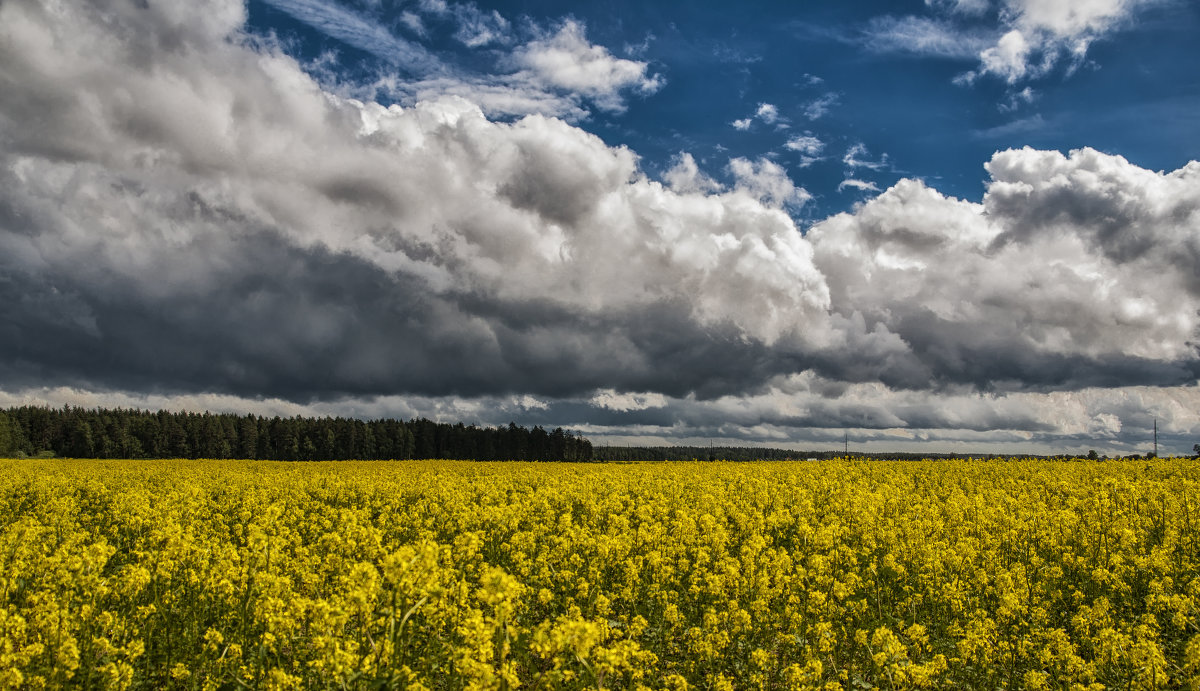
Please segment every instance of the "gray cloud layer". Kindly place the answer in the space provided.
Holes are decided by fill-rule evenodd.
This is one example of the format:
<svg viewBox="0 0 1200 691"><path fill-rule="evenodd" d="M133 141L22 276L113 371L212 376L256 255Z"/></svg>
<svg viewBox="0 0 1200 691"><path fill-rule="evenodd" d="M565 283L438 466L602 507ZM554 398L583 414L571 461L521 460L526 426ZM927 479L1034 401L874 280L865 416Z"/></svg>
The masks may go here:
<svg viewBox="0 0 1200 691"><path fill-rule="evenodd" d="M403 109L328 94L290 58L243 37L244 7L237 1L175 2L9 0L0 7L0 288L0 390L60 385L93 390L274 397L298 402L407 394L475 400L530 394L559 400L547 409L613 411L602 402L640 391L665 403L613 412L612 423L703 428L725 414L732 436L861 420L864 428L957 426L963 429L1026 428L975 392L1068 392L1091 387L1193 385L1198 377L1200 164L1161 174L1099 152L1004 151L986 165L992 180L981 204L947 198L918 181L905 180L848 214L833 216L802 234L787 213L808 197L771 161L730 161L736 184L723 190L683 155L667 186L642 174L636 155L556 119L532 115L512 123L493 122L464 98L436 97ZM600 103L608 53L588 48L576 26L546 39L546 64L527 54L529 65ZM956 422L940 411L953 396L976 396L978 412ZM890 405L819 402L873 392ZM819 382L796 389L796 376ZM576 47L588 60L570 63Z"/></svg>

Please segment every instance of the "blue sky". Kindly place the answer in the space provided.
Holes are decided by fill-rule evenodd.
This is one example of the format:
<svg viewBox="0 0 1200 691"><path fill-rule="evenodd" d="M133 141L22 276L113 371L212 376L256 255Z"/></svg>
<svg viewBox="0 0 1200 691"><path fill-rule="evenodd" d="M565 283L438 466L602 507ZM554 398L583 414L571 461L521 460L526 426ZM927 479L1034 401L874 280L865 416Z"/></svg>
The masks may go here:
<svg viewBox="0 0 1200 691"><path fill-rule="evenodd" d="M1145 453L1156 423L1163 451L1186 453L1200 440L1200 92L1196 71L1200 5L1180 0L933 0L905 3L576 4L361 0L14 0L0 5L0 407L28 403L401 418L568 427L604 444L709 443L831 449L924 451Z"/></svg>
<svg viewBox="0 0 1200 691"><path fill-rule="evenodd" d="M584 102L588 114L575 123L612 144L634 149L648 175L662 175L680 152L689 152L710 175L725 180L728 158L771 156L814 198L796 217L810 222L850 207L871 191L841 183L850 178L884 189L903 177L923 178L948 195L976 199L985 191L982 164L995 150L1027 146L1067 151L1085 146L1120 155L1145 169L1172 170L1189 161L1200 133L1200 77L1194 67L1199 61L1200 9L1193 2L1081 2L1077 19L1061 18L1039 51L1031 51L1029 73L1015 78L992 72L967 81L963 76L980 70L979 55L1020 22L994 3L882 2L824 3L573 3L564 15L562 3L512 2L489 3L339 2L335 0L251 0L248 27L255 34L276 36L291 56L320 65L337 81L366 86L383 75L424 76L430 72L429 55L446 71L481 80L506 73L505 59L525 42L575 21L591 43L616 57L646 65L646 76L661 83L647 93L632 85L621 90L622 107L615 111ZM357 28L330 28L338 15L352 17L418 52L376 45ZM844 162L855 146L866 150L853 158L878 165L852 167ZM805 137L821 146L819 153L787 146ZM382 90L372 95L381 100L412 101ZM1086 51L1075 56L1067 43L1087 40Z"/></svg>

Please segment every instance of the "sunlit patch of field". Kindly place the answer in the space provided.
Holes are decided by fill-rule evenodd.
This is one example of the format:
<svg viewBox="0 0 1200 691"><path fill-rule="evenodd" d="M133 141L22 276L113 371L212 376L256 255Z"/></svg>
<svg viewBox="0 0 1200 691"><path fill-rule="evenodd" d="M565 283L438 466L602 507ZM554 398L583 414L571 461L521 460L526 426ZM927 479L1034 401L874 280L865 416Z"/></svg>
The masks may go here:
<svg viewBox="0 0 1200 691"><path fill-rule="evenodd" d="M0 463L0 688L704 688L1151 688L1200 686L1200 463L1190 460L1099 462L973 461L598 465L427 461L299 464L244 461L117 461L13 460Z"/></svg>

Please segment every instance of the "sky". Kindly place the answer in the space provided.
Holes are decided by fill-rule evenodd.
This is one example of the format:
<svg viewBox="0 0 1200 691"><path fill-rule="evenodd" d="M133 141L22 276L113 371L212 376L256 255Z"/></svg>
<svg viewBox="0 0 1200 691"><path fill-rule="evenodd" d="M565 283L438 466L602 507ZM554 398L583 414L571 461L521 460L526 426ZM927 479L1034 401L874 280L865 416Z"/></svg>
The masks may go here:
<svg viewBox="0 0 1200 691"><path fill-rule="evenodd" d="M1200 5L1186 0L946 0L820 3L468 2L421 0L5 0L0 8L0 403L406 418L571 428L602 444L724 444L822 450L907 451L998 453L1145 453L1157 423L1161 453L1187 454L1200 439L1200 46Z"/></svg>

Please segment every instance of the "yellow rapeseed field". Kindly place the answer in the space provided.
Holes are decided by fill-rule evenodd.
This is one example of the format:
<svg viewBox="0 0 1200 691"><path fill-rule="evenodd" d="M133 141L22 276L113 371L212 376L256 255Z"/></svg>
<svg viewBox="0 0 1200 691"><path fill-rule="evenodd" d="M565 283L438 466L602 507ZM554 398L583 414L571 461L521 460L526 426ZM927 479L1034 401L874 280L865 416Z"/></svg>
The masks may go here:
<svg viewBox="0 0 1200 691"><path fill-rule="evenodd" d="M120 461L0 460L0 688L609 689L1200 688L1200 463L1190 460L1098 462L972 461L589 465L425 461L303 464L242 461Z"/></svg>

